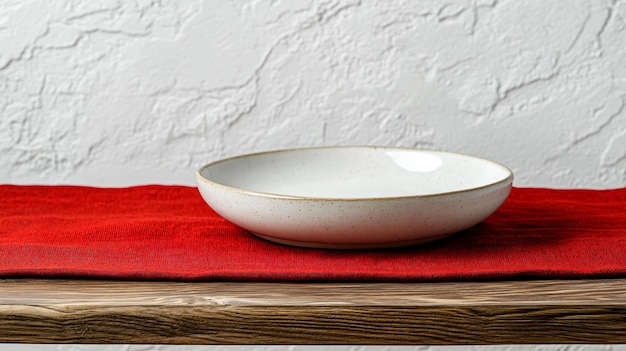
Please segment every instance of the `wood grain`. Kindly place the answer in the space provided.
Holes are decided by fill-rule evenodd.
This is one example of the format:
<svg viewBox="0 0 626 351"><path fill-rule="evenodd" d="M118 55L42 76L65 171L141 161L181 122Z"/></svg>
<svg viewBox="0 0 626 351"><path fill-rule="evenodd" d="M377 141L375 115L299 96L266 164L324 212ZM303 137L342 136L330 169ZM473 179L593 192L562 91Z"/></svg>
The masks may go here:
<svg viewBox="0 0 626 351"><path fill-rule="evenodd" d="M16 280L0 280L0 342L37 343L149 343L172 344L483 344L556 343L626 343L626 279L435 283L319 283L255 283L211 282L205 283L66 280Z"/></svg>

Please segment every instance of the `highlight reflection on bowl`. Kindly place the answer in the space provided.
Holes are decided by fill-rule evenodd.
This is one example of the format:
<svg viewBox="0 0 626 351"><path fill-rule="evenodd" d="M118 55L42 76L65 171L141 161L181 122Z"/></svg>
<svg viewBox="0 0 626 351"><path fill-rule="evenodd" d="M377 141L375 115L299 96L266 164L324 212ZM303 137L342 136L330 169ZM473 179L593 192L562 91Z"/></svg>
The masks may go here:
<svg viewBox="0 0 626 351"><path fill-rule="evenodd" d="M386 151L385 153L392 158L396 165L410 172L432 172L438 169L442 165L442 161L441 157L428 153L420 153L402 150L403 151Z"/></svg>

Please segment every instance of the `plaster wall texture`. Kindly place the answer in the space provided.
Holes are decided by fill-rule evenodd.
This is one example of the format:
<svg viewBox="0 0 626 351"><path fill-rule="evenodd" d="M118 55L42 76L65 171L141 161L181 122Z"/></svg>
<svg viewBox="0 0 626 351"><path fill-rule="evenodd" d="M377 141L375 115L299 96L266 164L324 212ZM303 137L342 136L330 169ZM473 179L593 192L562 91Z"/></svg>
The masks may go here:
<svg viewBox="0 0 626 351"><path fill-rule="evenodd" d="M406 146L469 153L507 163L516 174L516 186L612 188L626 185L626 2L615 0L522 1L504 0L408 1L336 0L204 0L120 0L72 1L1 0L0 5L0 164L0 183L54 183L120 186L149 183L194 184L193 172L202 164L222 157L256 151L303 146L361 144Z"/></svg>
<svg viewBox="0 0 626 351"><path fill-rule="evenodd" d="M194 171L203 163L242 153L303 146L338 145L391 145L463 152L497 160L514 169L516 186L543 186L559 188L609 188L626 186L626 1L614 0L458 0L384 1L362 0L109 0L87 1L57 0L1 0L0 11L0 183L123 186L153 183L194 185ZM581 345L536 346L487 348L483 350L580 350ZM120 346L101 349L122 350L171 350L173 346ZM396 348L343 347L339 350L400 350ZM20 346L24 349L54 349L58 346ZM619 346L599 346L592 350L617 350ZM87 346L65 346L74 350L90 350ZM457 350L432 347L415 350ZM4 345L0 349L19 349L14 345ZM281 349L305 350L302 346Z"/></svg>

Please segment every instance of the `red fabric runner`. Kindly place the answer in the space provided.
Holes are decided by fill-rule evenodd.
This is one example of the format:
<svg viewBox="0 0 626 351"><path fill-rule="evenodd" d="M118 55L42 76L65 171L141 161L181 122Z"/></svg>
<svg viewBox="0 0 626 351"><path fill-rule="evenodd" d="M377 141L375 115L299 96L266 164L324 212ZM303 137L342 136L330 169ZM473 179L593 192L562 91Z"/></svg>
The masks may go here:
<svg viewBox="0 0 626 351"><path fill-rule="evenodd" d="M597 191L587 190L559 190L514 188L508 200L494 215L475 227L438 242L409 248L362 251L340 251L296 248L268 242L253 236L216 215L203 201L195 188L178 186L145 186L117 189L59 186L23 186L1 185L0 193L0 277L89 277L126 279L231 280L278 280L283 281L316 280L351 281L360 280L397 281L483 279L521 277L565 278L626 276L626 189Z"/></svg>

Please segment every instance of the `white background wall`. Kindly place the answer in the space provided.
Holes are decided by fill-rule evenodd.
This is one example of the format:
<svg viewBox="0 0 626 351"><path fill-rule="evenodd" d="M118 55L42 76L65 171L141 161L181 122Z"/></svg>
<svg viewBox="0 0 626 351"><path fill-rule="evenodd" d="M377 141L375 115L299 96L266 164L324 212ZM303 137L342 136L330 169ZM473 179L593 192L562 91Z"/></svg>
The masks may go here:
<svg viewBox="0 0 626 351"><path fill-rule="evenodd" d="M199 165L224 156L270 149L311 145L366 144L410 146L470 153L504 162L515 171L517 186L583 187L606 188L626 185L626 1L612 0L417 0L203 0L46 0L0 0L0 171L0 183L68 183L112 186L145 183L193 184L193 172Z"/></svg>
<svg viewBox="0 0 626 351"><path fill-rule="evenodd" d="M254 151L301 146L350 144L391 145L447 150L474 154L500 161L515 170L517 186L609 188L626 186L626 0L419 0L185 0L47 0L0 0L0 183L33 183L117 186L152 183L193 184L195 168L217 158ZM532 350L578 349L564 346L538 346ZM142 347L150 351L170 348Z"/></svg>

